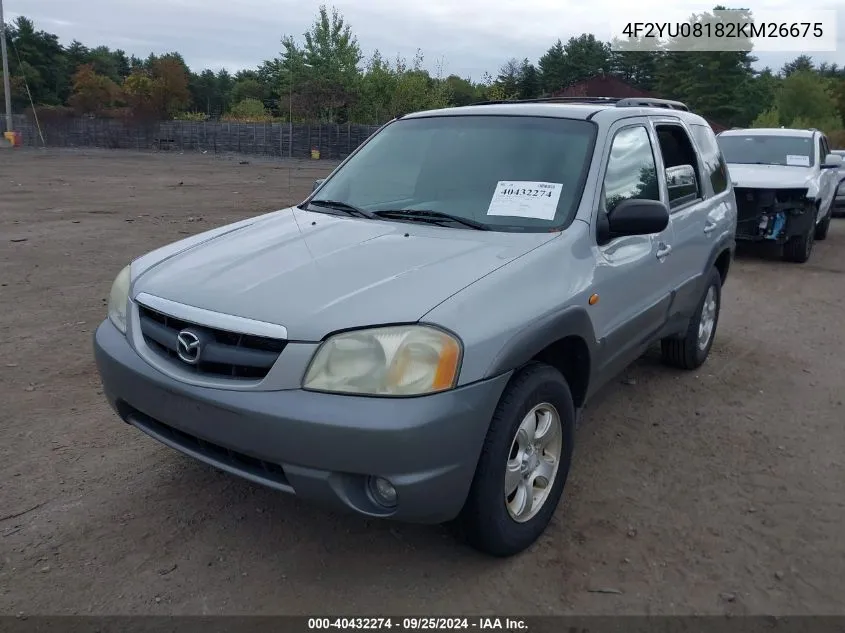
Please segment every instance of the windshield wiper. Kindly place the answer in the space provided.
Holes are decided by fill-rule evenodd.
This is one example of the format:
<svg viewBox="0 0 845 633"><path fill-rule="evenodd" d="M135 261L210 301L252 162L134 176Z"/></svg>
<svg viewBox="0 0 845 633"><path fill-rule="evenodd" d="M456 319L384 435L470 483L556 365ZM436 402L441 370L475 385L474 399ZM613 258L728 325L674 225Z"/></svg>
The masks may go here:
<svg viewBox="0 0 845 633"><path fill-rule="evenodd" d="M491 230L489 226L480 222L470 219L450 214L432 210L404 209L392 209L390 210L383 210L374 212L377 217L388 219L404 219L435 223L450 222L457 223L478 230Z"/></svg>
<svg viewBox="0 0 845 633"><path fill-rule="evenodd" d="M374 219L378 217L371 212L360 208L342 201L330 200L311 200L307 203L310 205L319 206L329 208L347 213L347 214L370 219Z"/></svg>

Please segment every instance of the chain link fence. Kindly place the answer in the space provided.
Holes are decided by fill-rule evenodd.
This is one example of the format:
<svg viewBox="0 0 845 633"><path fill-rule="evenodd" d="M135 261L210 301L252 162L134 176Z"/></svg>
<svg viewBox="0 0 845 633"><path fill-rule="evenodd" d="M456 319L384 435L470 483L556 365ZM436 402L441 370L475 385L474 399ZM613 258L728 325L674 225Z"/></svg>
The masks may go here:
<svg viewBox="0 0 845 633"><path fill-rule="evenodd" d="M22 134L22 146L73 147L192 152L227 153L300 158L311 158L313 150L318 152L321 159L339 160L345 158L377 130L379 126L351 124L299 124L275 123L245 123L170 121L144 123L105 119L79 118L40 121L41 135L35 122L24 115L14 115L14 129ZM5 128L5 124L0 122L0 128Z"/></svg>

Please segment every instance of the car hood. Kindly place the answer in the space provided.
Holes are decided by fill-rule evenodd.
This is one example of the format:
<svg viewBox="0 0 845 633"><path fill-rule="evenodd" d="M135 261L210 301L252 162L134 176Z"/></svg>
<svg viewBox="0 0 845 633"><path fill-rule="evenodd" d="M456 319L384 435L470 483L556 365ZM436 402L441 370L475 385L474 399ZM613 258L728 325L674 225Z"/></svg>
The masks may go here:
<svg viewBox="0 0 845 633"><path fill-rule="evenodd" d="M755 165L728 163L728 169L731 181L735 187L768 189L803 188L812 188L816 183L816 175L812 168L777 165Z"/></svg>
<svg viewBox="0 0 845 633"><path fill-rule="evenodd" d="M286 326L291 340L317 341L334 330L389 323L413 322L447 298L486 275L555 237L558 233L510 233L456 229L418 224L340 217L292 208L276 212L230 231L219 230L211 239L193 239L181 251L171 245L158 262L145 261L146 267L132 283L132 297L143 292L188 305Z"/></svg>

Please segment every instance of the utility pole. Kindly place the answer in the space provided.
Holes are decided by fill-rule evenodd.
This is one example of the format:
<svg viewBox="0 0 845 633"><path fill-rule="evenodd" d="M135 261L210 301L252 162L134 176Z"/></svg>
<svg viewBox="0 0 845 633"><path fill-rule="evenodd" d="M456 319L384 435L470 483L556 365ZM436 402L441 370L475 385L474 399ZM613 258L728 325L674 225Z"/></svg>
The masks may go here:
<svg viewBox="0 0 845 633"><path fill-rule="evenodd" d="M0 53L2 53L2 65L4 86L6 121L6 131L10 133L13 129L12 119L10 79L7 50L6 37L6 31L3 13L3 7L2 0L0 0Z"/></svg>

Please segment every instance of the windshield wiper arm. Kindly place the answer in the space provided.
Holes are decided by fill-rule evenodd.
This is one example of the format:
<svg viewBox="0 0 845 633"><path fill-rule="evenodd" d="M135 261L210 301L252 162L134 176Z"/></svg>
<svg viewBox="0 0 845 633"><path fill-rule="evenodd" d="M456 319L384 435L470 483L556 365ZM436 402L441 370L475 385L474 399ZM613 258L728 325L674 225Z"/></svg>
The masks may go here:
<svg viewBox="0 0 845 633"><path fill-rule="evenodd" d="M371 219L379 217L371 212L342 201L330 200L321 200L311 200L307 203L310 205L325 207L344 212L348 214Z"/></svg>
<svg viewBox="0 0 845 633"><path fill-rule="evenodd" d="M390 210L383 210L374 212L376 216L388 219L400 219L417 220L427 222L453 222L478 230L490 230L489 226L480 222L470 219L450 214L432 210L404 209L392 209Z"/></svg>

